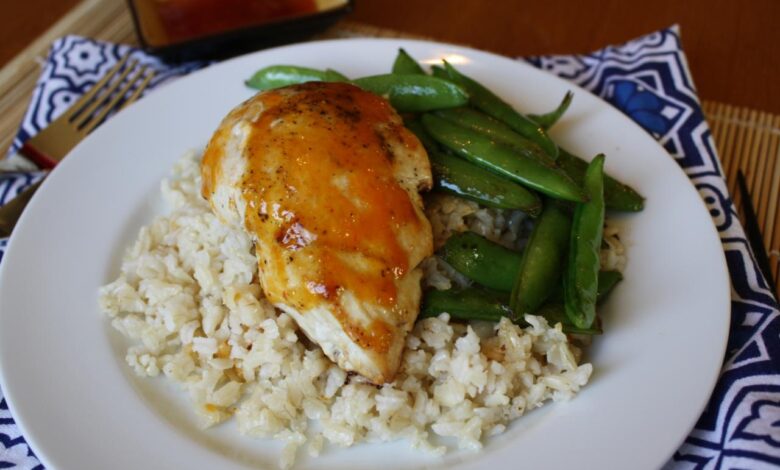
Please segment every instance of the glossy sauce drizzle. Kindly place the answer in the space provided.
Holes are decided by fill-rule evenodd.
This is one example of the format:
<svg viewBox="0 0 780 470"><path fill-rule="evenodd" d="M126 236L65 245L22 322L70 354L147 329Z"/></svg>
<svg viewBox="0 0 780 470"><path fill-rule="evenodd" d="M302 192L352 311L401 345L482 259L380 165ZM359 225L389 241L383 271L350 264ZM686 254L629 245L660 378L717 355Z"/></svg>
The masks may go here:
<svg viewBox="0 0 780 470"><path fill-rule="evenodd" d="M417 140L409 138L394 111L385 100L347 84L308 83L285 90L267 92L259 96L264 105L264 111L254 123L246 149L249 167L241 186L251 211L246 212L246 226L263 242L276 244L263 252L272 254L263 268L272 276L283 273L288 263L299 263L294 271L305 274L304 288L284 289L281 299L270 299L288 303L304 310L324 301L334 302L343 290L349 290L357 299L392 308L397 299L396 280L409 271L409 255L398 239L399 227L411 224L420 227L421 221L407 193L397 182L393 173L393 152L385 138L388 134L407 146L419 146ZM278 282L287 283L282 275Z"/></svg>

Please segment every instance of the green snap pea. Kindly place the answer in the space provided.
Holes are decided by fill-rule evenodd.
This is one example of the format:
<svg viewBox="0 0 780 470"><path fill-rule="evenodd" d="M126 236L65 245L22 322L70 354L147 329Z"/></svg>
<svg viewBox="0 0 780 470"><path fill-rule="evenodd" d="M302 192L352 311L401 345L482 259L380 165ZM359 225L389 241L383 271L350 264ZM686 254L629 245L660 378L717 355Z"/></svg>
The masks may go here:
<svg viewBox="0 0 780 470"><path fill-rule="evenodd" d="M435 140L449 148L457 154L491 171L555 198L579 202L586 200L582 189L570 178L558 169L518 153L508 147L495 144L492 140L473 130L464 128L431 114L425 114L422 118L423 125Z"/></svg>
<svg viewBox="0 0 780 470"><path fill-rule="evenodd" d="M530 120L531 119L541 126L546 130L550 129L553 125L557 123L569 107L573 98L573 92L568 91L557 108L551 112L540 115L529 115Z"/></svg>
<svg viewBox="0 0 780 470"><path fill-rule="evenodd" d="M508 145L518 152L530 158L552 165L555 161L540 148L537 144L513 131L509 126L475 109L467 107L461 107L437 111L436 115L459 126L474 130L491 138L498 143Z"/></svg>
<svg viewBox="0 0 780 470"><path fill-rule="evenodd" d="M598 274L597 304L605 300L617 284L624 278L620 271L608 270L600 270ZM548 301L547 303L558 303L563 309L564 295L562 286L559 285Z"/></svg>
<svg viewBox="0 0 780 470"><path fill-rule="evenodd" d="M412 58L403 48L400 48L393 65L392 70L392 74L416 74L425 75L424 71L417 61Z"/></svg>
<svg viewBox="0 0 780 470"><path fill-rule="evenodd" d="M604 333L603 332L598 316L589 328L582 328L574 325L566 315L565 311L564 304L559 302L548 302L540 307L535 314L543 317L547 320L549 324L554 325L561 322L563 331L568 334L595 335Z"/></svg>
<svg viewBox="0 0 780 470"><path fill-rule="evenodd" d="M563 331L567 333L582 334L602 334L602 328L598 315L592 325L588 328L579 328L573 325L567 316L565 310L562 291L558 289L551 299L541 306L534 314L544 316L551 324L562 323ZM622 273L618 271L600 271L598 275L598 280L597 303L603 302L616 285L623 279Z"/></svg>
<svg viewBox="0 0 780 470"><path fill-rule="evenodd" d="M642 210L644 205L644 198L634 189L610 176L605 173L604 180L604 194L606 206L609 209L621 211L637 212ZM588 164L586 161L570 153L562 148L560 155L557 161L561 168L575 181L582 184Z"/></svg>
<svg viewBox="0 0 780 470"><path fill-rule="evenodd" d="M547 134L544 128L532 120L518 112L510 105L481 84L456 70L453 66L445 61L444 66L451 80L464 88L469 95L471 104L484 112L505 123L517 132L536 143L549 155L554 159L558 157L558 147Z"/></svg>
<svg viewBox="0 0 780 470"><path fill-rule="evenodd" d="M571 216L568 210L554 201L547 200L543 211L534 228L523 253L518 275L513 286L510 305L513 311L520 316L527 313L533 314L552 294L559 285L567 251L571 229Z"/></svg>
<svg viewBox="0 0 780 470"><path fill-rule="evenodd" d="M428 154L434 178L434 188L443 191L477 202L485 206L503 209L520 209L535 218L541 211L542 205L540 198L531 191L517 184L473 164L459 157L429 149Z"/></svg>
<svg viewBox="0 0 780 470"><path fill-rule="evenodd" d="M342 74L334 70L329 69L325 70L320 70L303 67L284 65L274 65L258 70L250 79L245 82L247 86L263 91L290 85L314 81L343 82L347 82L350 80Z"/></svg>
<svg viewBox="0 0 780 470"><path fill-rule="evenodd" d="M434 179L434 189L450 193L466 199L472 200L486 206L504 209L517 209L522 210L531 216L536 217L541 211L541 201L536 194L517 184L473 164L461 158L442 152L439 145L428 133L420 121L416 119L405 120L405 126L416 135L426 149L428 154Z"/></svg>
<svg viewBox="0 0 780 470"><path fill-rule="evenodd" d="M598 288L599 257L602 239L605 209L604 196L604 154L599 154L588 166L584 180L585 190L589 199L586 203L578 204L575 208L571 232L568 262L564 279L564 303L566 314L572 324L582 329L590 328L594 322Z"/></svg>
<svg viewBox="0 0 780 470"><path fill-rule="evenodd" d="M499 143L507 145L531 158L552 164L553 160L534 143L518 134L503 123L473 108L463 107L437 111L436 115L456 124L479 132L491 138ZM607 208L622 211L642 211L644 198L632 188L609 175L605 174L605 197ZM555 162L558 166L562 170L576 182L581 185L588 163L561 148L559 157Z"/></svg>
<svg viewBox="0 0 780 470"><path fill-rule="evenodd" d="M624 278L620 271L612 270L606 270L604 271L599 271L598 278L597 301L602 303L618 283Z"/></svg>
<svg viewBox="0 0 780 470"><path fill-rule="evenodd" d="M504 293L477 287L465 288L467 289L431 290L424 293L421 311L419 318L433 317L445 312L450 314L452 318L465 321L474 320L497 322L503 317L513 318L514 314L508 306L508 295ZM545 317L550 324L561 323L564 332L572 334L580 334L593 335L602 333L602 328L598 316L590 328L580 328L572 324L566 314L561 294L559 290L554 297L544 304L537 310L536 314ZM622 278L622 274L617 271L600 271L599 278L598 300L600 303ZM520 324L525 324L522 316L513 322Z"/></svg>
<svg viewBox="0 0 780 470"><path fill-rule="evenodd" d="M493 292L486 289L475 287L461 289L438 290L434 289L426 291L423 297L419 318L434 317L446 312L454 319L465 320L479 320L497 322L502 316L510 317L511 313L506 301L506 294Z"/></svg>
<svg viewBox="0 0 780 470"><path fill-rule="evenodd" d="M455 269L470 279L485 287L501 291L511 291L520 264L521 254L508 249L473 232L467 231L453 235L446 241L442 253L442 258Z"/></svg>
<svg viewBox="0 0 780 470"><path fill-rule="evenodd" d="M441 291L433 289L425 292L423 296L421 311L418 319L434 317L446 312L453 318L463 321L477 320L494 322L498 322L503 317L513 318L513 314L508 305L508 294L478 287L471 287L463 289L455 288ZM602 333L602 328L598 318L590 328L579 328L572 324L566 315L562 300L555 298L546 303L535 313L546 318L551 325L561 322L564 333L593 335ZM604 271L599 274L600 281L604 275L616 281L622 278L617 271ZM613 286L614 282L605 294L599 288L599 302ZM513 321L518 324L525 325L523 316ZM619 277L615 277L612 273L617 273Z"/></svg>
<svg viewBox="0 0 780 470"><path fill-rule="evenodd" d="M564 332L571 334L582 334L589 335L602 334L603 332L599 316L597 315L592 325L587 328L581 328L574 325L566 315L565 307L563 301L563 295L560 288L551 300L542 305L535 313L546 318L550 324L561 323ZM598 275L598 280L597 303L603 302L614 288L623 278L622 274L618 271L600 271Z"/></svg>
<svg viewBox="0 0 780 470"><path fill-rule="evenodd" d="M423 145L428 153L441 151L440 145L427 132L419 119L404 119L404 126L413 133Z"/></svg>
<svg viewBox="0 0 780 470"><path fill-rule="evenodd" d="M450 80L449 74L447 72L444 67L437 65L432 65L431 68L431 72L433 76L446 80Z"/></svg>
<svg viewBox="0 0 780 470"><path fill-rule="evenodd" d="M375 94L387 97L395 109L401 112L422 112L464 105L468 100L468 95L462 88L455 84L432 76L409 74L405 75L389 74L383 74L359 78L352 82L360 87Z"/></svg>

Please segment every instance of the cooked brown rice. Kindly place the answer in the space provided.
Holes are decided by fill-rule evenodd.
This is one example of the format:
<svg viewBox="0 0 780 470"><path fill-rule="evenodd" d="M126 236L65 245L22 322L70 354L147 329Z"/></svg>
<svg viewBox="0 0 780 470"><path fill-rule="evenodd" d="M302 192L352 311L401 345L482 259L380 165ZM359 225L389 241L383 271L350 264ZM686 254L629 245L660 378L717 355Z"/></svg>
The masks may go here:
<svg viewBox="0 0 780 470"><path fill-rule="evenodd" d="M401 368L395 382L378 387L342 370L325 357L319 347L304 340L293 319L272 306L264 297L256 280L257 264L248 235L220 223L200 196L199 156L193 152L176 164L172 178L162 183L162 194L171 210L143 227L124 257L118 278L100 289L100 305L116 329L136 343L127 351L126 361L139 376L152 377L164 374L188 392L190 401L204 428L234 417L241 433L250 436L286 440L281 467L290 467L300 447L317 456L326 441L344 447L364 441L408 440L413 446L443 454L447 449L430 443L431 435L455 437L460 448L480 449L486 437L504 432L509 422L549 400L568 400L589 381L591 364L577 364L579 353L557 326L550 326L542 317L526 316L528 327L522 328L505 319L496 325L454 323L445 315L419 321L407 339ZM521 247L530 224L521 213L480 208L477 204L448 196L434 196L426 207L438 246L453 232L470 229L508 246ZM425 262L426 284L441 289L469 282L434 256ZM601 262L620 269L625 261L617 234L607 228L608 247ZM318 420L321 431L313 432L311 422Z"/></svg>

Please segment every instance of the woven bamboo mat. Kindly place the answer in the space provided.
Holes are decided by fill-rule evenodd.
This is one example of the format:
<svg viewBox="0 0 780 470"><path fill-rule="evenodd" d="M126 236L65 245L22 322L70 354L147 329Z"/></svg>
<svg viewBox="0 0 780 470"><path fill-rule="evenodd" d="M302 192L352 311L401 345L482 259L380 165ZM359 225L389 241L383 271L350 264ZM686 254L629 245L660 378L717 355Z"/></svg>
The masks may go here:
<svg viewBox="0 0 780 470"><path fill-rule="evenodd" d="M780 292L780 178L780 115L763 112L743 107L739 107L717 102L703 101L703 109L720 155L729 190L741 219L742 202L737 187L737 171L741 170L745 176L765 246L769 255L771 268L776 282L775 291Z"/></svg>
<svg viewBox="0 0 780 470"><path fill-rule="evenodd" d="M780 116L717 102L703 101L703 108L720 155L730 192L734 198L737 208L741 207L736 184L736 171L740 168L746 177L775 278L780 288L780 201ZM137 44L131 18L125 2L113 0L85 0L0 70L0 150L6 149L10 144L27 107L37 78L40 72L40 64L53 40L67 34L75 34L116 43ZM408 34L351 22L341 22L318 37L321 38L358 37L413 37Z"/></svg>

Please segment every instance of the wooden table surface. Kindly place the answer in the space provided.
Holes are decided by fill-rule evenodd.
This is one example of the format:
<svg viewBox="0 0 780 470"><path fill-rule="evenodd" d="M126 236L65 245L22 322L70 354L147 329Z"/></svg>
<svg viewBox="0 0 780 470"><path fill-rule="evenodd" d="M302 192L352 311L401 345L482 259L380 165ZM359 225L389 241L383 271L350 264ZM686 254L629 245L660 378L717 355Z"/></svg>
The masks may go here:
<svg viewBox="0 0 780 470"><path fill-rule="evenodd" d="M543 2L511 0L446 0L430 1L408 0L355 0L356 6L351 18L356 21L463 44L512 56L554 53L588 52L608 44L616 44L675 23L681 24L683 41L696 84L702 98L780 114L780 93L776 92L780 66L780 54L776 49L780 42L780 0L659 0L645 1L605 0L548 0ZM1 0L4 14L0 16L0 68L54 22L78 4L81 0Z"/></svg>

